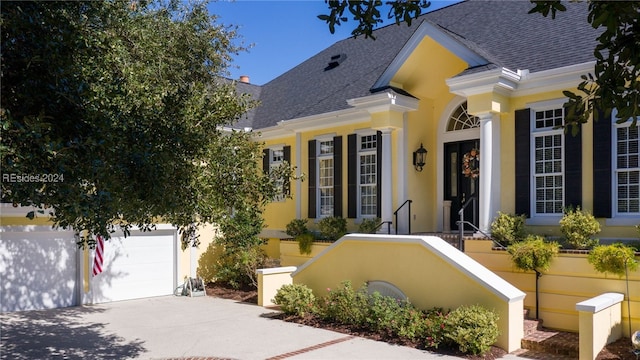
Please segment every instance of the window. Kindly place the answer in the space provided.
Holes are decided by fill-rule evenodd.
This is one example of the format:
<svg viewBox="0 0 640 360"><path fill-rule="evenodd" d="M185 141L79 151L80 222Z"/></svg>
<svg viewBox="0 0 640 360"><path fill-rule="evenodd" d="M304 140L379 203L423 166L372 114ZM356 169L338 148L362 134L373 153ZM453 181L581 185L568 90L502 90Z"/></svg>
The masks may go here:
<svg viewBox="0 0 640 360"><path fill-rule="evenodd" d="M475 128L480 128L480 121L478 117L469 114L467 110L467 102L465 101L453 112L447 124L447 132L463 130Z"/></svg>
<svg viewBox="0 0 640 360"><path fill-rule="evenodd" d="M563 124L564 112L563 107L540 111L534 111L533 123L531 135L531 144L532 148L531 155L531 172L533 177L532 188L532 215L562 215L564 204L564 141L563 130L554 128Z"/></svg>
<svg viewBox="0 0 640 360"><path fill-rule="evenodd" d="M334 144L333 140L325 140L321 141L318 141L318 183L319 211L320 217L334 216L334 160L333 156L334 150Z"/></svg>
<svg viewBox="0 0 640 360"><path fill-rule="evenodd" d="M615 214L624 216L627 215L640 215L640 166L639 162L640 152L640 140L638 127L631 127L631 120L624 123L614 125L613 140L613 191L614 197L613 206Z"/></svg>
<svg viewBox="0 0 640 360"><path fill-rule="evenodd" d="M285 159L284 154L284 148L276 148L269 151L269 170L271 171L279 166L283 165ZM284 201L286 196L285 193L285 183L284 179L277 179L276 182L277 191L277 195L274 196L273 201L278 202Z"/></svg>
<svg viewBox="0 0 640 360"><path fill-rule="evenodd" d="M377 214L377 135L374 134L359 136L358 152L359 172L359 208L360 216L365 217L375 217Z"/></svg>

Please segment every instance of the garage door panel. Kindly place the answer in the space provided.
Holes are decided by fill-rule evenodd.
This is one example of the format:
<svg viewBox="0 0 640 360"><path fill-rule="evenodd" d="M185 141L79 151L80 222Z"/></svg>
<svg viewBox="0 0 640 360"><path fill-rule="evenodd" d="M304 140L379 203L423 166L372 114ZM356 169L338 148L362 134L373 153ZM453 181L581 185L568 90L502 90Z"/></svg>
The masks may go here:
<svg viewBox="0 0 640 360"><path fill-rule="evenodd" d="M76 244L73 232L53 230L49 227L20 226L2 227L0 234L0 311L4 312L11 311L34 310L73 306L77 304L76 249Z"/></svg>
<svg viewBox="0 0 640 360"><path fill-rule="evenodd" d="M92 288L93 298L96 303L166 295L172 294L174 289L175 231L166 232L155 231L150 233L133 232L127 237L113 237L105 243L103 272L92 279Z"/></svg>

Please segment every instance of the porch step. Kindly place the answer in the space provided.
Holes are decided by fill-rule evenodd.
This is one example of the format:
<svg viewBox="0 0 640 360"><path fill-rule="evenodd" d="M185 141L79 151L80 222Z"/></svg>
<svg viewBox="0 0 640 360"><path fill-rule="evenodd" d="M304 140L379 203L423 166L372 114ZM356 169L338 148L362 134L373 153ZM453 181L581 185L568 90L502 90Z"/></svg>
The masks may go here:
<svg viewBox="0 0 640 360"><path fill-rule="evenodd" d="M529 357L532 355L540 355L543 357L531 357L537 359L562 360L579 359L579 334L552 330L542 327L540 320L535 320L525 319L524 328L525 333L521 343L521 348L516 355L525 355Z"/></svg>

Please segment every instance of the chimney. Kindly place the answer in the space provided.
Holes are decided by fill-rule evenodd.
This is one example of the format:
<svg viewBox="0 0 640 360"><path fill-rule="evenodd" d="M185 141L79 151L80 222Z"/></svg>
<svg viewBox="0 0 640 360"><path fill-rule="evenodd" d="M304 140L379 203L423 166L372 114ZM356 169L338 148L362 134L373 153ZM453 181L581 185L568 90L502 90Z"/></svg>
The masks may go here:
<svg viewBox="0 0 640 360"><path fill-rule="evenodd" d="M250 83L250 79L248 75L242 75L239 77L239 81L245 83Z"/></svg>

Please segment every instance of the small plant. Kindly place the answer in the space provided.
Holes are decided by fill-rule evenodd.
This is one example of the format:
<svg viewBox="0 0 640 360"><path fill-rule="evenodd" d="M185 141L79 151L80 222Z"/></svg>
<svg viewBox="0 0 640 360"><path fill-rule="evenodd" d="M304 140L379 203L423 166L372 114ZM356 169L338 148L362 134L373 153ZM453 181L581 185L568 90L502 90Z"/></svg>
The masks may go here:
<svg viewBox="0 0 640 360"><path fill-rule="evenodd" d="M299 235L295 238L298 243L299 249L300 254L307 255L311 253L312 249L313 242L315 241L315 237L313 233L307 232L309 233L304 233Z"/></svg>
<svg viewBox="0 0 640 360"><path fill-rule="evenodd" d="M539 296L538 292L539 288L539 279L544 271L549 269L552 259L558 254L559 248L559 244L552 242L546 242L542 236L536 235L528 235L523 242L517 242L509 246L507 250L511 257L513 264L518 268L525 271L534 271L536 275L536 320L539 316Z"/></svg>
<svg viewBox="0 0 640 360"><path fill-rule="evenodd" d="M462 306L452 311L446 318L444 322L445 328L445 332L444 336L458 345L460 351L477 355L487 352L490 348L497 340L500 333L497 322L499 318L496 312L484 308L478 305L473 305L469 306Z"/></svg>
<svg viewBox="0 0 640 360"><path fill-rule="evenodd" d="M445 333L445 322L448 316L448 312L444 312L443 308L435 308L425 312L424 326L425 326L424 338L425 346L431 348L438 348L442 343L446 342Z"/></svg>
<svg viewBox="0 0 640 360"><path fill-rule="evenodd" d="M337 240L347 233L346 219L339 217L326 217L321 219L318 223L318 227L320 231L322 237L325 239L334 241Z"/></svg>
<svg viewBox="0 0 640 360"><path fill-rule="evenodd" d="M358 291L354 289L350 281L345 281L341 283L341 287L333 290L328 289L329 293L318 302L318 309L320 316L326 320L335 321L342 324L353 325L360 325L364 324L366 319L368 306L369 306L367 290L366 286L361 287Z"/></svg>
<svg viewBox="0 0 640 360"><path fill-rule="evenodd" d="M624 245L620 243L608 245L598 245L592 249L588 256L588 262L593 265L596 271L604 273L611 273L619 276L620 277L625 276L626 270L635 271L638 267L638 263L635 259L635 253L633 248Z"/></svg>
<svg viewBox="0 0 640 360"><path fill-rule="evenodd" d="M591 238L601 231L600 225L593 215L585 211L582 211L579 207L576 209L566 209L565 213L560 221L560 229L569 245L577 249L588 249L598 244L599 240Z"/></svg>
<svg viewBox="0 0 640 360"><path fill-rule="evenodd" d="M296 238L301 235L309 232L308 228L307 227L307 219L294 219L286 225L286 233L290 236L294 238Z"/></svg>
<svg viewBox="0 0 640 360"><path fill-rule="evenodd" d="M369 305L365 323L367 327L379 333L391 337L400 337L414 340L423 335L426 329L426 324L423 319L423 313L417 309L407 301L399 300L392 297L382 295L378 292L375 292L369 296Z"/></svg>
<svg viewBox="0 0 640 360"><path fill-rule="evenodd" d="M282 286L277 292L273 300L275 304L280 305L281 309L285 314L294 315L301 317L313 312L315 300L315 297L311 289L302 284L288 284Z"/></svg>
<svg viewBox="0 0 640 360"><path fill-rule="evenodd" d="M502 245L507 246L513 243L523 240L526 236L524 227L526 218L525 215L516 215L498 212L498 215L491 224L491 236Z"/></svg>
<svg viewBox="0 0 640 360"><path fill-rule="evenodd" d="M376 233L378 227L380 223L380 219L378 218L364 218L360 224L358 229L358 233L367 234L371 234Z"/></svg>

